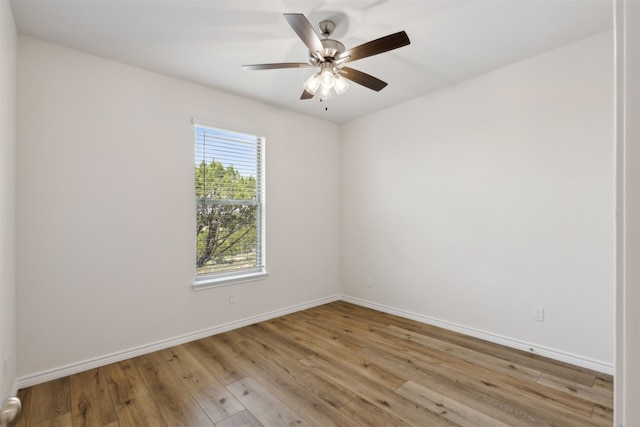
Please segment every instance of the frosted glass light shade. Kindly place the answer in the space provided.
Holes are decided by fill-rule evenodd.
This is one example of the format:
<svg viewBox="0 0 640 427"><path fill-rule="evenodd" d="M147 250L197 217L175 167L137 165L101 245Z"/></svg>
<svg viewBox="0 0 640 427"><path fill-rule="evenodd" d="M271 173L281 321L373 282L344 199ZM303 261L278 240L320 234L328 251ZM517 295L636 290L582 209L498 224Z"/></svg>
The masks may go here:
<svg viewBox="0 0 640 427"><path fill-rule="evenodd" d="M339 75L336 75L334 81L334 88L337 94L340 95L346 91L349 87L349 85L346 79Z"/></svg>
<svg viewBox="0 0 640 427"><path fill-rule="evenodd" d="M311 76L304 84L304 89L309 93L313 95L315 94L319 87L321 83L321 80L319 74L320 73L316 73Z"/></svg>
<svg viewBox="0 0 640 427"><path fill-rule="evenodd" d="M320 80L321 78L321 85L325 88L332 88L334 85L335 78L333 73L330 69L326 68L321 71Z"/></svg>
<svg viewBox="0 0 640 427"><path fill-rule="evenodd" d="M327 100L331 98L333 93L332 87L329 87L321 86L320 91L320 99L323 100Z"/></svg>

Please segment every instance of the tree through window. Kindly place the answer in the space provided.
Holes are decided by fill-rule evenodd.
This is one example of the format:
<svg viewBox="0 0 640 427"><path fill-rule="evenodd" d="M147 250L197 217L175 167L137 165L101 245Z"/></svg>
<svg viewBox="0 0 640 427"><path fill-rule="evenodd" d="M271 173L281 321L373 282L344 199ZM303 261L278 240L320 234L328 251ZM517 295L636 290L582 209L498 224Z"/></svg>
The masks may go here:
<svg viewBox="0 0 640 427"><path fill-rule="evenodd" d="M196 209L196 280L207 280L247 274L264 272L264 186L263 161L264 137L238 133L195 124L195 183Z"/></svg>

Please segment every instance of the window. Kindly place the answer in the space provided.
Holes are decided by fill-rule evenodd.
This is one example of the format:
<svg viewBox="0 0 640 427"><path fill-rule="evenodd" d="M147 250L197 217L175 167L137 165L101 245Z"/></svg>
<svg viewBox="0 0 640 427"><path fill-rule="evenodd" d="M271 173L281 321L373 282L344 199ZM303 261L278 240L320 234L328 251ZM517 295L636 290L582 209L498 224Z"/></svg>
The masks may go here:
<svg viewBox="0 0 640 427"><path fill-rule="evenodd" d="M231 281L251 279L265 274L264 170L264 137L238 133L195 124L195 185L196 207L196 278L195 287L206 287Z"/></svg>

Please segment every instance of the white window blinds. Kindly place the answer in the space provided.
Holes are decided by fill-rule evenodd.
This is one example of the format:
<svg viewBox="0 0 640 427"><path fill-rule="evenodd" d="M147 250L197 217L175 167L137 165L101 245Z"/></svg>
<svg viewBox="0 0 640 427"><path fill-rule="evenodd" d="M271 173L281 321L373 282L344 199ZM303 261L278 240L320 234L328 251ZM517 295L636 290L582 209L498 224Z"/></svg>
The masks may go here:
<svg viewBox="0 0 640 427"><path fill-rule="evenodd" d="M236 275L264 271L265 265L264 230L264 137L233 132L195 124L195 185L196 207L196 280L220 277L232 277Z"/></svg>

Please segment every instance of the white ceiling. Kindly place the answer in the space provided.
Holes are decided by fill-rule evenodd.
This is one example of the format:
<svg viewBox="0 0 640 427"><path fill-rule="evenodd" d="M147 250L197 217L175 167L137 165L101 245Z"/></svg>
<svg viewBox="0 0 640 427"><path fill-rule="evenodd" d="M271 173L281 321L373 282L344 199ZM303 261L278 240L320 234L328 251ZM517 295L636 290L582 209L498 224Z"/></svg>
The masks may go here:
<svg viewBox="0 0 640 427"><path fill-rule="evenodd" d="M611 0L363 0L357 1L241 0L11 0L18 31L24 34L164 74L255 99L284 108L339 123L346 122L583 38L605 31L614 26ZM332 37L341 41L348 49L377 38L403 30L408 34L412 44L396 50L347 64L385 81L390 84L379 93L353 83L347 92L328 101L328 111L317 99L301 101L302 84L314 69L294 69L243 71L240 65L279 62L306 62L308 50L283 17L282 13L303 13L315 28L321 19L332 18L338 25Z"/></svg>

